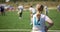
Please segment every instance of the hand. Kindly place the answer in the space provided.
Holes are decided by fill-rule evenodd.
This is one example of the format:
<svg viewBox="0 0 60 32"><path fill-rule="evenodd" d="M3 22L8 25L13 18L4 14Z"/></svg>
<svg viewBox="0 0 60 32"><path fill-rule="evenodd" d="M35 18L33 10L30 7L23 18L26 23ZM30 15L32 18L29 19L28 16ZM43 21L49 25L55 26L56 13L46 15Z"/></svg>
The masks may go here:
<svg viewBox="0 0 60 32"><path fill-rule="evenodd" d="M48 28L49 27L45 26L45 32L48 32Z"/></svg>

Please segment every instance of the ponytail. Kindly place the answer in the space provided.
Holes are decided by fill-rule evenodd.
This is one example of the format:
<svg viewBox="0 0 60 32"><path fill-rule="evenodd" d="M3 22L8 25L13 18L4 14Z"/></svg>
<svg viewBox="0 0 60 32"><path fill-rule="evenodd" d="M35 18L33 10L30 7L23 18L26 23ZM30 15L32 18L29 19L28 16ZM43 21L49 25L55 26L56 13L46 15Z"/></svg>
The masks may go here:
<svg viewBox="0 0 60 32"><path fill-rule="evenodd" d="M42 12L44 7L42 4L38 9L39 12Z"/></svg>

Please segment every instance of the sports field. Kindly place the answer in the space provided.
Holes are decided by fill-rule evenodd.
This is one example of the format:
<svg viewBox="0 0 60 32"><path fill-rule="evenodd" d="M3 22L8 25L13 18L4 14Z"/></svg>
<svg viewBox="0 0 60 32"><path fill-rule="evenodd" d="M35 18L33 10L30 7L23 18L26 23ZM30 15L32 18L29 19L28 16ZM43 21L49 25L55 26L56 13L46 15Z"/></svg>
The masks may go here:
<svg viewBox="0 0 60 32"><path fill-rule="evenodd" d="M17 11L7 11L5 16L0 15L0 32L30 32L32 27L32 25L30 25L30 17L29 13L30 15L29 10L27 10L23 12L23 16L22 19L19 19L18 14L17 16ZM54 26L49 29L50 31L51 32L60 32L60 12L59 12L55 9L49 9L49 13L48 16L53 20L54 24Z"/></svg>

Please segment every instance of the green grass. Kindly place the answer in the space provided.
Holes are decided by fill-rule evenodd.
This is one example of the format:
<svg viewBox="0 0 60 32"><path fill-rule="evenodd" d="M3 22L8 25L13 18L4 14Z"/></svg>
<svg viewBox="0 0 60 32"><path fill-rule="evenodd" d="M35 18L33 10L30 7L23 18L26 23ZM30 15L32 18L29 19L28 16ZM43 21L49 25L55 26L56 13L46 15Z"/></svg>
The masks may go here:
<svg viewBox="0 0 60 32"><path fill-rule="evenodd" d="M54 24L54 26L50 29L55 29L53 30L57 29L55 30L60 30L60 12L59 12L55 9L53 9L49 11L49 17L53 20Z"/></svg>
<svg viewBox="0 0 60 32"><path fill-rule="evenodd" d="M27 12L23 12L23 16L22 19L19 19L18 14L17 16L17 12L6 12L7 15L5 16L0 16L0 29L30 29L32 27L29 25L30 23L29 24L30 20L29 15L30 17L28 10Z"/></svg>
<svg viewBox="0 0 60 32"><path fill-rule="evenodd" d="M16 11L12 12L13 11L8 12L7 11L5 16L1 16L0 14L0 29L31 29L32 27L30 24L30 17L28 9L27 11L25 11L24 10L22 19L19 19L19 18ZM54 26L49 29L57 30L60 30L60 12L56 12L58 11L55 9L50 9L49 11L49 15L48 15L53 21L54 22ZM8 31L7 31L5 32L10 32ZM18 30L17 32L19 32ZM3 32L3 31L2 30L2 32ZM16 32L16 31L15 30L15 32Z"/></svg>
<svg viewBox="0 0 60 32"><path fill-rule="evenodd" d="M0 31L1 32L30 32L28 31Z"/></svg>

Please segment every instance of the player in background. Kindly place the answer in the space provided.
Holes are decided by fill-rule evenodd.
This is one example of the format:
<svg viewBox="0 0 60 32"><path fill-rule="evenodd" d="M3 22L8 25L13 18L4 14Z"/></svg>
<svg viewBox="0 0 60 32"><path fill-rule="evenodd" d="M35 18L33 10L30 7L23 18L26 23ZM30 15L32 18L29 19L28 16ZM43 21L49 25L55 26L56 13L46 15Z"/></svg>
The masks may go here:
<svg viewBox="0 0 60 32"><path fill-rule="evenodd" d="M32 20L33 22L32 18L33 20L33 16L36 12L35 8L32 7L34 6L30 6L29 11L30 9L30 17L31 21L30 25L32 25Z"/></svg>
<svg viewBox="0 0 60 32"><path fill-rule="evenodd" d="M46 6L44 6L44 10L46 15L48 15L48 11L49 13L48 8L47 6Z"/></svg>
<svg viewBox="0 0 60 32"><path fill-rule="evenodd" d="M57 8L58 12L60 12L60 5L58 5Z"/></svg>
<svg viewBox="0 0 60 32"><path fill-rule="evenodd" d="M32 32L47 32L48 29L53 26L53 21L47 16L43 14L42 13L42 12L44 8L44 6L39 4L36 5L36 10L37 10L36 14L33 15L33 23ZM45 23L46 21L49 25L47 27Z"/></svg>
<svg viewBox="0 0 60 32"><path fill-rule="evenodd" d="M5 15L5 10L4 6L1 5L0 7L0 11L2 16Z"/></svg>
<svg viewBox="0 0 60 32"><path fill-rule="evenodd" d="M18 10L19 19L21 19L24 7L22 6L24 5L19 5L18 8L19 12Z"/></svg>

